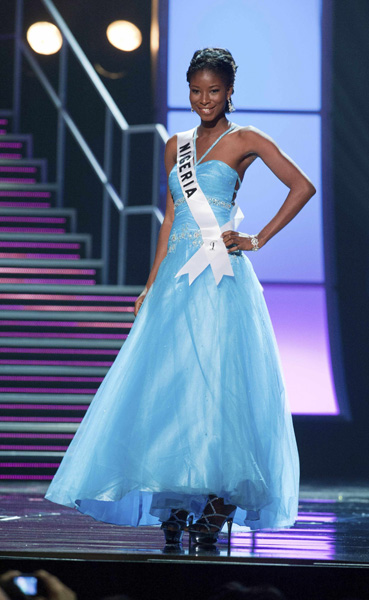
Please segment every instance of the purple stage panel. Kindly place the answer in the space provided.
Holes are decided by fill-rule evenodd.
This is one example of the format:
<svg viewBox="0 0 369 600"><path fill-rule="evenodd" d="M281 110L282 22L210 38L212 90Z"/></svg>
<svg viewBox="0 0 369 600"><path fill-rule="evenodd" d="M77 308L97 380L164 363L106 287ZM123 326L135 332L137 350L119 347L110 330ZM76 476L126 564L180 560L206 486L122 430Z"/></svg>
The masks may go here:
<svg viewBox="0 0 369 600"><path fill-rule="evenodd" d="M293 414L309 414L336 415L340 413L335 392L331 367L326 307L325 292L324 286L311 285L275 284L263 285L264 293L274 328L280 352L288 399Z"/></svg>

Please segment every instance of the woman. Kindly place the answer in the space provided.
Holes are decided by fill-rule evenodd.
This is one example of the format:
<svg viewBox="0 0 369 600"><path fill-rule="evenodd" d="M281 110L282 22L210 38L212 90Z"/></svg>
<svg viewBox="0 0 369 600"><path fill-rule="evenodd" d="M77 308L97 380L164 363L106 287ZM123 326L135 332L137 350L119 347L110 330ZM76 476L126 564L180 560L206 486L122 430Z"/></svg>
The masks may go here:
<svg viewBox="0 0 369 600"><path fill-rule="evenodd" d="M166 214L159 235L155 260L145 288L135 305L136 319L129 336L100 387L45 496L52 501L72 506L103 521L126 525L155 524L161 521L167 543L180 543L191 514L189 530L194 543L213 545L225 521L248 525L253 529L287 527L293 524L297 513L299 464L291 417L287 407L283 378L275 338L262 291L249 259L241 252L259 250L298 213L316 191L310 181L268 136L252 127L241 127L229 122L224 114L233 110L232 100L236 66L231 54L224 49L210 48L194 53L187 75L192 110L202 119L198 128L170 138L164 155L168 181ZM256 236L235 232L238 215L234 198L246 171L258 156L290 190L280 210Z"/></svg>

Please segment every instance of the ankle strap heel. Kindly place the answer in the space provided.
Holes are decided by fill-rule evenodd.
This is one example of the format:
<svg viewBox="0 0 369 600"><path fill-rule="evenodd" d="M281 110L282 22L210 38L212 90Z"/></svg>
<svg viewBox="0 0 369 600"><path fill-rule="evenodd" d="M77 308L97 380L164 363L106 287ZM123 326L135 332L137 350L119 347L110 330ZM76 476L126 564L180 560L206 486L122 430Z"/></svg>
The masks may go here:
<svg viewBox="0 0 369 600"><path fill-rule="evenodd" d="M230 550L231 530L232 530L233 518L236 508L229 504L230 511L229 514L225 514L218 512L215 503L218 499L222 501L222 508L225 507L223 500L216 497L208 501L202 517L195 523L188 527L191 542L196 545L203 546L214 546L217 542L219 533L227 521L228 533L228 550ZM211 511L209 514L209 508Z"/></svg>
<svg viewBox="0 0 369 600"><path fill-rule="evenodd" d="M164 531L165 541L167 545L176 545L182 543L183 533L187 526L187 519L181 518L178 515L182 513L183 515L187 513L182 509L172 510L170 517L167 521L162 522L161 529Z"/></svg>

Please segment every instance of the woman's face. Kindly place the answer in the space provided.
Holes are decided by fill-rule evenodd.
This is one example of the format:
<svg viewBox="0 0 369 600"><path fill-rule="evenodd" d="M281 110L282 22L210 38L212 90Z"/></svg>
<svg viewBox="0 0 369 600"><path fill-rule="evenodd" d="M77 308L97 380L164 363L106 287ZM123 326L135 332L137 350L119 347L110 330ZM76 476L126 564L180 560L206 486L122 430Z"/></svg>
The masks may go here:
<svg viewBox="0 0 369 600"><path fill-rule="evenodd" d="M196 72L191 78L189 87L190 89L190 100L191 106L203 121L212 121L216 119L224 113L227 100L231 96L232 88L227 88L222 78L214 72L209 70L202 70Z"/></svg>

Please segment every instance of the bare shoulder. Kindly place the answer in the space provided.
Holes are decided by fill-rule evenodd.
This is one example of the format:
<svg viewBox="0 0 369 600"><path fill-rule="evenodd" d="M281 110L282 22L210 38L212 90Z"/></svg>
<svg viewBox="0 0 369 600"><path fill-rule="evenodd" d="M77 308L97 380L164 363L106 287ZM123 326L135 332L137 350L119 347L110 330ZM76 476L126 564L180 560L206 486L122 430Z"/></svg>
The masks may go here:
<svg viewBox="0 0 369 600"><path fill-rule="evenodd" d="M171 137L170 137L166 143L165 151L169 154L176 154L177 140L177 136L176 134Z"/></svg>
<svg viewBox="0 0 369 600"><path fill-rule="evenodd" d="M251 125L248 126L240 127L235 131L237 142L242 148L245 154L254 154L259 155L266 151L268 147L276 147L277 145L273 139L267 134L261 130Z"/></svg>
<svg viewBox="0 0 369 600"><path fill-rule="evenodd" d="M168 140L165 147L165 156L164 154L165 167L168 173L170 172L176 162L177 144L177 135L175 135L168 139Z"/></svg>

